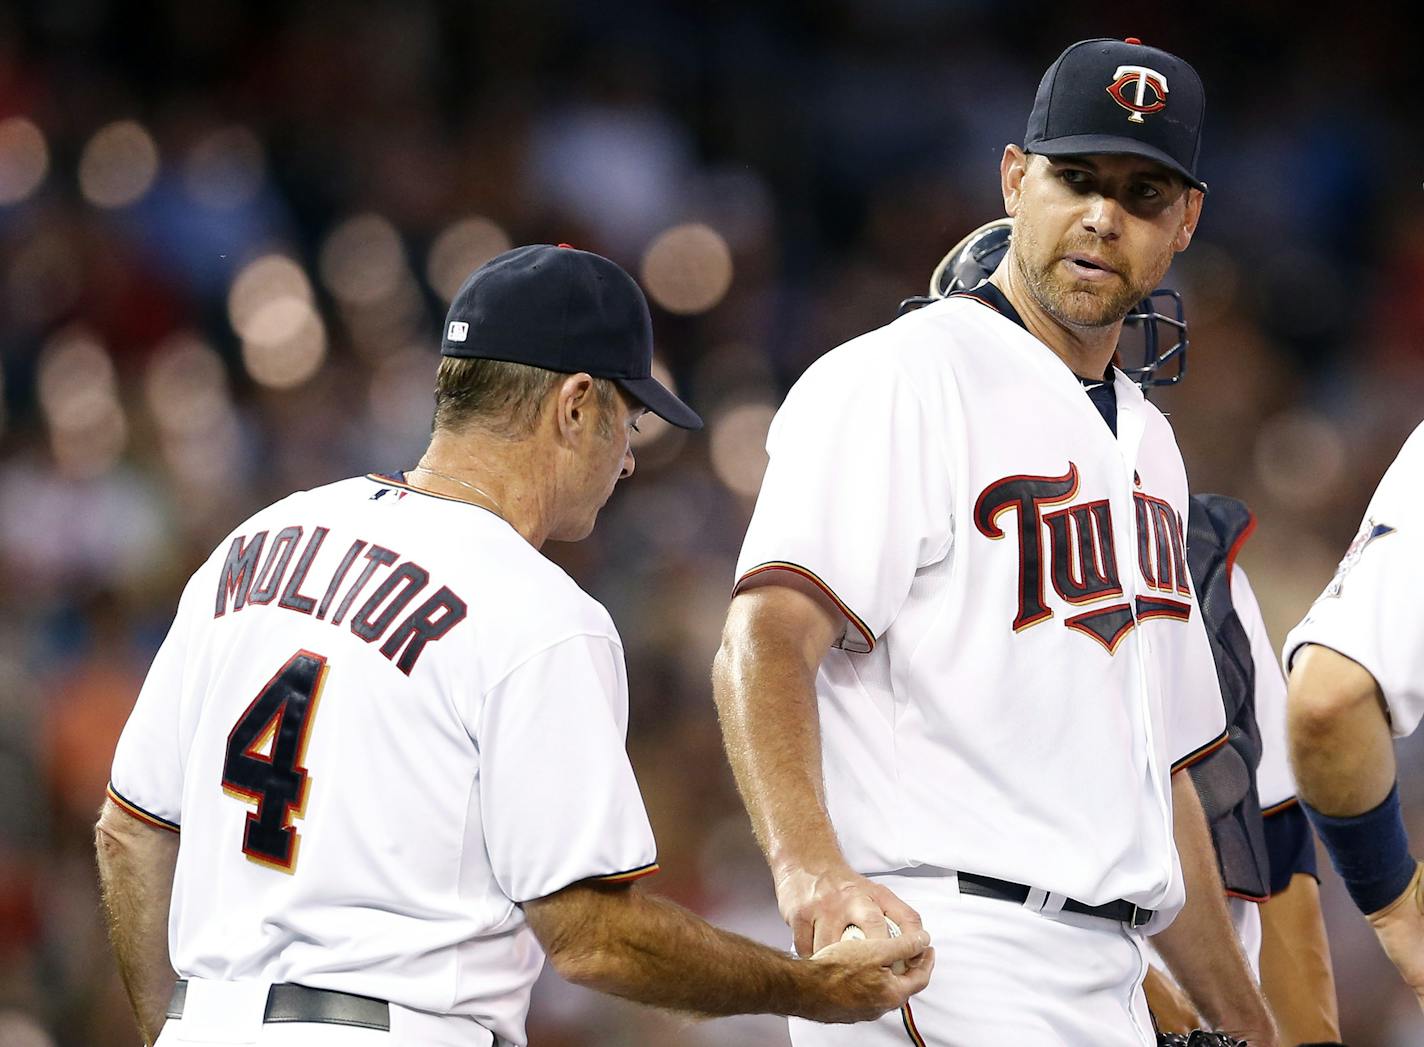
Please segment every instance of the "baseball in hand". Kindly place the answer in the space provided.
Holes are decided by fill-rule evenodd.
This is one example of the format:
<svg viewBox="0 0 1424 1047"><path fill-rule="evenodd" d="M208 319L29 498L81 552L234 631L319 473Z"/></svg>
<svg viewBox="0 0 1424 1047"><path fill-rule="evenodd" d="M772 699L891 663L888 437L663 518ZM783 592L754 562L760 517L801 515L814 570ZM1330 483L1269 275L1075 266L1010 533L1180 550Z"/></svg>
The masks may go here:
<svg viewBox="0 0 1424 1047"><path fill-rule="evenodd" d="M867 937L864 932L859 926L852 924L845 929L842 935L841 941L863 940ZM886 915L885 921L890 938L898 938L902 933L898 925ZM890 968L894 975L903 975L908 970L904 960L895 960Z"/></svg>

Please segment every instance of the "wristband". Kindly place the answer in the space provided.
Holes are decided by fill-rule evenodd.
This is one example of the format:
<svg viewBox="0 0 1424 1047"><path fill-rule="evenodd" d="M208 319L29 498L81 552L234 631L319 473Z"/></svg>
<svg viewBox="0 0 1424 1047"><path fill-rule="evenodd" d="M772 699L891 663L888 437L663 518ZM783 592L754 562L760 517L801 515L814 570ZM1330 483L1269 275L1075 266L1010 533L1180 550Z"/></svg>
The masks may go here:
<svg viewBox="0 0 1424 1047"><path fill-rule="evenodd" d="M1323 814L1306 803L1301 803L1357 907L1367 915L1386 907L1404 892L1414 875L1416 864L1410 851L1401 813L1397 782L1384 801L1374 809L1354 817L1335 817Z"/></svg>

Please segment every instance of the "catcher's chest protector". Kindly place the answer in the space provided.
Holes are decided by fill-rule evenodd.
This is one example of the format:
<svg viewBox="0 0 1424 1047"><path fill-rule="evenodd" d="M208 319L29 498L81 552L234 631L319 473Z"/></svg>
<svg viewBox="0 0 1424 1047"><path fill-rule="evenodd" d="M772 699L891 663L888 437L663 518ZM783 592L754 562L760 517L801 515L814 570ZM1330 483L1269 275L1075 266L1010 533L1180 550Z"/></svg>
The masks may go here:
<svg viewBox="0 0 1424 1047"><path fill-rule="evenodd" d="M1250 510L1238 500L1218 495L1198 495L1191 497L1187 549L1188 563L1216 664L1227 722L1228 744L1189 769L1203 805L1213 839L1225 888L1232 894L1259 901L1269 896L1269 860L1255 779L1261 755L1261 742L1255 715L1255 670L1249 640L1231 601L1230 570L1235 551L1254 523Z"/></svg>

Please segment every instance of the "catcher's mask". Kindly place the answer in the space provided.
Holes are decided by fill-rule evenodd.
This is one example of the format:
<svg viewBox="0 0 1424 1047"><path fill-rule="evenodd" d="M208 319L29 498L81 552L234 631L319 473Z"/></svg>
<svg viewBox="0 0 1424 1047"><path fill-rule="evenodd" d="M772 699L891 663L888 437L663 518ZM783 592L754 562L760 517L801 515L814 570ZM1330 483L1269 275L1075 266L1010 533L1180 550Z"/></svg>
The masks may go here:
<svg viewBox="0 0 1424 1047"><path fill-rule="evenodd" d="M1117 351L1117 363L1127 377L1134 381L1147 393L1153 387L1174 385L1184 377L1189 339L1181 294L1175 290L1159 288L1140 301L1124 320L1123 336ZM954 291L971 289L992 274L1007 252L1012 234L1012 220L1005 218L984 224L961 240L937 265L931 277L928 295L907 298L900 305L897 316L944 298ZM1142 360L1141 366L1129 367L1124 364L1129 357Z"/></svg>

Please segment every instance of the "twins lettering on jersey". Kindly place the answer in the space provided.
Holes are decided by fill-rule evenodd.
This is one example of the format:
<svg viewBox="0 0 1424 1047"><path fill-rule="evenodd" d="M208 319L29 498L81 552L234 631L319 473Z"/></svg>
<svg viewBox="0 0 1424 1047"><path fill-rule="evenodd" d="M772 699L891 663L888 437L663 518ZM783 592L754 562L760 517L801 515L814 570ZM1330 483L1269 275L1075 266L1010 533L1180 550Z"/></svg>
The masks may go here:
<svg viewBox="0 0 1424 1047"><path fill-rule="evenodd" d="M409 676L427 644L440 639L466 616L468 604L447 586L440 586L397 623L403 612L431 587L429 571L391 549L354 539L329 577L319 598L303 592L311 567L330 530L317 526L302 546L304 527L294 525L281 528L269 542L268 530L234 537L218 579L214 615L215 619L248 606L272 604L340 626L351 612L349 630L370 644L384 638L379 652ZM389 573L365 596L377 573L389 569ZM361 569L347 582L359 561Z"/></svg>
<svg viewBox="0 0 1424 1047"><path fill-rule="evenodd" d="M1070 606L1101 604L1064 619L1064 626L1094 640L1112 654L1137 622L1145 618L1166 618L1184 621L1190 617L1189 589L1182 522L1169 503L1139 492L1133 494L1139 571L1148 590L1162 595L1137 595L1134 605L1121 599L1124 593L1114 536L1112 507L1108 499L1073 502L1079 491L1079 469L1070 461L1066 472L1058 476L1013 475L989 484L978 497L973 516L978 531L994 541L1007 536L999 518L1010 511L1016 514L1019 551L1018 604L1012 627L1016 632L1056 617L1047 597L1047 583Z"/></svg>

